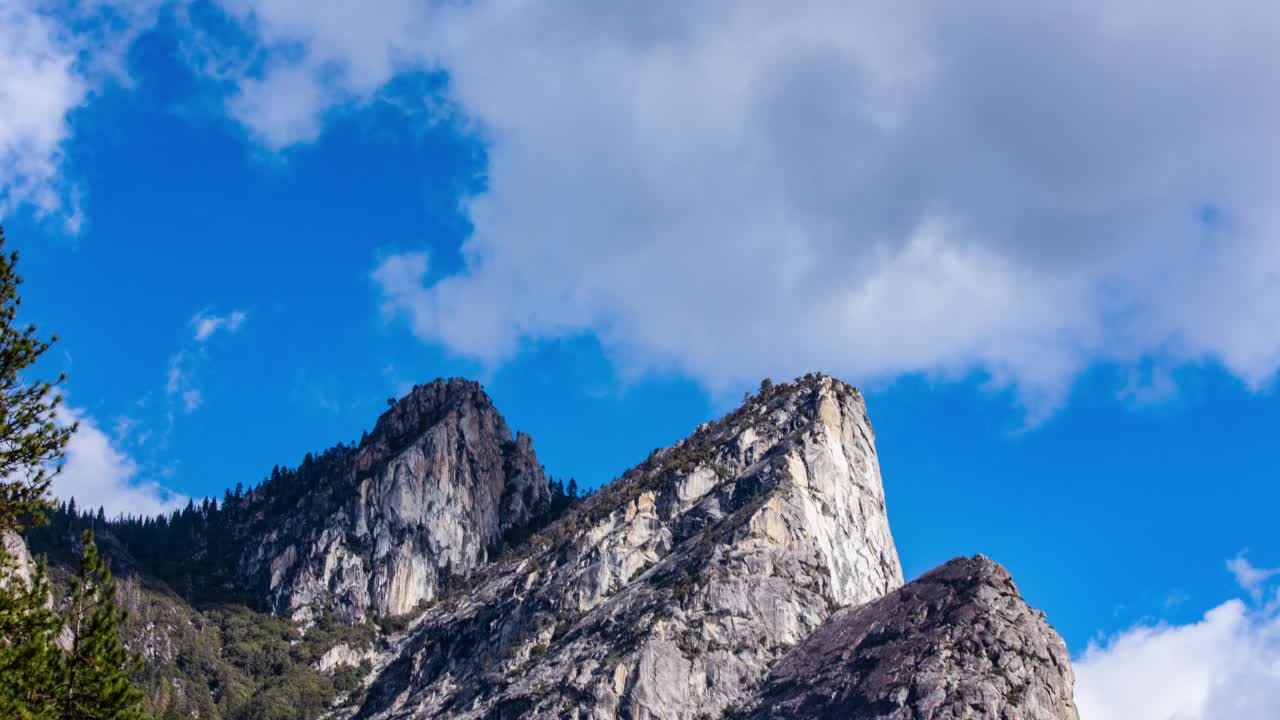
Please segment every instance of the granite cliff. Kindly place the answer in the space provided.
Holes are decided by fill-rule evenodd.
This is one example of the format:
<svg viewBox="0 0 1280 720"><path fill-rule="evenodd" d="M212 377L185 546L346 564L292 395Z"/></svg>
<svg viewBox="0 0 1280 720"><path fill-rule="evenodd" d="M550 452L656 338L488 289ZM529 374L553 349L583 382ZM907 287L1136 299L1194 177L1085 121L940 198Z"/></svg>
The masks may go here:
<svg viewBox="0 0 1280 720"><path fill-rule="evenodd" d="M651 458L584 502L475 580L472 591L432 608L418 621L373 682L368 698L353 714L371 718L450 717L685 718L716 717L746 701L774 663L837 610L870 601L902 585L902 573L889 529L871 426L859 391L831 378L813 375L792 385L768 387L740 409Z"/></svg>
<svg viewBox="0 0 1280 720"><path fill-rule="evenodd" d="M487 562L506 537L527 527L548 510L547 483L527 435L514 436L478 383L453 378L416 387L379 419L373 431L354 449L340 455L316 481L303 488L293 509L274 508L272 526L264 526L239 561L239 573L249 587L266 597L275 611L306 622L327 608L349 622L363 620L367 615L400 616L437 597L454 577L464 577ZM249 493L245 511L252 515L282 501L268 489Z"/></svg>
<svg viewBox="0 0 1280 720"><path fill-rule="evenodd" d="M272 672L333 679L325 693L277 703L281 717L379 718L547 718L655 720L734 717L1075 719L1070 666L1060 637L1020 597L1007 572L984 558L953 561L905 586L887 515L872 427L860 391L829 376L810 375L787 384L765 384L739 408L651 457L599 491L576 501L554 493L526 435L513 435L479 384L456 379L419 386L389 409L356 447L340 446L273 475L255 489L142 528L113 524L119 565L137 570L124 594L150 621L135 628L134 642L153 658L153 696L205 717L275 717L255 704L276 680L228 700L227 682L202 680L223 672L230 656L243 688L254 684L255 650L237 650L252 606L286 643L297 664ZM201 643L204 671L181 659L191 641ZM155 536L193 539L187 547L154 549ZM227 597L241 598L247 609L230 612Z"/></svg>

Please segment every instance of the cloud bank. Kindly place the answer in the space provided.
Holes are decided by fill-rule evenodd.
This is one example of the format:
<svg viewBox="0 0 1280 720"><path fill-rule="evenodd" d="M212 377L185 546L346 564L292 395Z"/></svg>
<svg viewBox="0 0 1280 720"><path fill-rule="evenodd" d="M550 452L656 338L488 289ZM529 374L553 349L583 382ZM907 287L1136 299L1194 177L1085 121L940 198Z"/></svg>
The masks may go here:
<svg viewBox="0 0 1280 720"><path fill-rule="evenodd" d="M1100 643L1093 643L1074 663L1077 680L1075 697L1083 720L1219 720L1273 717L1280 706L1280 602L1254 608L1239 600L1230 600L1207 612L1199 622L1186 625L1140 625Z"/></svg>
<svg viewBox="0 0 1280 720"><path fill-rule="evenodd" d="M267 61L242 77L227 106L262 142L277 148L315 139L330 108L370 101L399 72L426 69L447 72L449 100L462 113L459 128L487 143L489 188L465 206L474 225L461 274L427 280L432 258L418 251L385 258L375 273L389 309L405 316L419 337L491 363L509 358L529 341L595 332L624 370L676 369L718 387L821 368L855 378L984 371L997 386L1014 386L1031 407L1055 407L1079 372L1097 362L1220 363L1251 388L1267 386L1280 366L1280 331L1268 309L1280 302L1280 222L1272 199L1279 188L1280 6L1239 0L1211 4L1087 0L1064 7L981 1L951 8L924 2L646 3L618 8L592 3L486 2L438 5L390 0L357 12L345 4L225 0L224 6L258 42Z"/></svg>

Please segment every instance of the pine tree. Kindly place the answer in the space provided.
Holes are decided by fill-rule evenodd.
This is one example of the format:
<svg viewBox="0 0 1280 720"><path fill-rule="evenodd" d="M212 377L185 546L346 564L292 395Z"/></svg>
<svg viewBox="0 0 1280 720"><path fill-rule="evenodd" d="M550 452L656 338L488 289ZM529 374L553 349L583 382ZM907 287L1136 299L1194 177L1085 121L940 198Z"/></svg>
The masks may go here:
<svg viewBox="0 0 1280 720"><path fill-rule="evenodd" d="M23 282L16 272L17 252L4 254L4 234L0 228L0 415L0 533L16 531L26 524L40 522L50 503L47 493L52 477L59 469L53 463L60 458L75 426L60 426L55 417L63 398L55 392L55 387L66 379L61 374L55 382L32 381L22 373L45 353L56 338L41 340L34 325L19 326L17 316L21 301L17 287Z"/></svg>
<svg viewBox="0 0 1280 720"><path fill-rule="evenodd" d="M131 677L141 671L141 658L127 650L119 638L118 627L124 615L115 605L116 587L106 563L99 555L91 531L85 531L83 538L84 552L77 575L71 580L66 603L66 624L70 638L69 647L58 668L56 693L57 717L66 720L144 720L143 695L131 685Z"/></svg>
<svg viewBox="0 0 1280 720"><path fill-rule="evenodd" d="M47 491L56 469L49 469L61 456L73 427L59 427L55 417L61 399L53 389L66 378L60 376L55 382L32 381L23 374L48 348L53 339L41 341L34 326L18 326L17 315L21 300L17 289L22 280L16 273L17 253L4 253L4 233L0 228L0 540L11 539L13 534L43 521L43 511L50 507ZM50 717L51 690L59 653L55 641L62 620L47 606L50 587L42 564L30 576L0 541L0 679L0 717L30 719Z"/></svg>
<svg viewBox="0 0 1280 720"><path fill-rule="evenodd" d="M116 632L120 617L114 606L114 586L89 534L85 534L85 560L64 606L69 614L63 618L51 602L51 587L42 562L29 574L0 542L0 718L20 720L131 720L141 718L142 696L130 686L130 676L138 671L138 661L127 654ZM55 382L32 380L25 372L44 354L55 339L41 340L34 325L17 325L20 277L16 273L17 253L4 254L4 234L0 228L0 540L9 541L17 533L44 522L44 512L53 508L48 490L76 424L60 423L58 415L62 399L54 389L66 379L60 375ZM70 620L72 651L64 651L57 642ZM74 500L67 505L68 524L77 522Z"/></svg>
<svg viewBox="0 0 1280 720"><path fill-rule="evenodd" d="M6 585L0 588L0 649L0 702L0 717L18 720L41 720L54 718L55 679L59 668L60 654L55 641L63 625L61 617L48 606L50 586L43 563L37 565L29 580L25 581L13 573L0 580Z"/></svg>

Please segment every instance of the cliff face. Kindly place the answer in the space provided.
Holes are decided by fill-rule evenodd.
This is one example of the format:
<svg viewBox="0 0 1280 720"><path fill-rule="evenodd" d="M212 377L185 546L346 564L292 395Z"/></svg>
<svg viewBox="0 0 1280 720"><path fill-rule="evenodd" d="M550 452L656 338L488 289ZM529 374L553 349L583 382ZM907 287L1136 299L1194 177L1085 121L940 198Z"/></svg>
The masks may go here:
<svg viewBox="0 0 1280 720"><path fill-rule="evenodd" d="M200 718L263 717L254 704L274 697L287 717L398 720L410 718L628 720L815 718L1076 720L1067 650L1043 617L1024 604L1006 570L982 557L955 560L905 586L887 516L873 432L860 392L833 378L813 374L787 385L766 385L740 408L651 457L600 491L574 503L551 493L527 436L514 437L479 385L458 379L418 387L390 409L357 447L338 446L216 506L189 507L164 522L115 521L100 526L99 547L127 577L120 596L132 612L125 638L148 659L147 688L154 701ZM77 533L89 519L57 515L32 550L73 558ZM258 676L284 656L294 665ZM272 611L274 616L236 605L237 600Z"/></svg>
<svg viewBox="0 0 1280 720"><path fill-rule="evenodd" d="M1074 679L1065 645L1040 614L1025 605L1005 568L981 556L953 560L881 599L836 614L776 666L748 709L737 716L741 720L763 720L767 718L859 718L893 720L922 720L926 718L981 718L1017 720L1076 720L1077 712L1072 699Z"/></svg>
<svg viewBox="0 0 1280 720"><path fill-rule="evenodd" d="M546 512L549 499L547 483L527 435L512 438L510 429L477 383L452 378L417 387L379 419L374 431L356 448L332 457L291 508L274 508L275 526L263 528L240 561L240 572L249 586L266 595L274 611L307 622L327 609L348 622L362 621L369 611L378 616L400 616L437 597L453 578L467 575L487 561L508 534L519 531ZM248 495L248 510L282 502L269 488Z"/></svg>
<svg viewBox="0 0 1280 720"><path fill-rule="evenodd" d="M746 701L772 665L837 610L873 600L903 584L901 570L888 525L872 430L859 391L831 378L812 375L794 385L773 387L718 423L704 425L690 438L661 452L584 502L476 581L470 593L453 597L425 613L383 666L356 716L383 718L435 717L674 718L716 717Z"/></svg>

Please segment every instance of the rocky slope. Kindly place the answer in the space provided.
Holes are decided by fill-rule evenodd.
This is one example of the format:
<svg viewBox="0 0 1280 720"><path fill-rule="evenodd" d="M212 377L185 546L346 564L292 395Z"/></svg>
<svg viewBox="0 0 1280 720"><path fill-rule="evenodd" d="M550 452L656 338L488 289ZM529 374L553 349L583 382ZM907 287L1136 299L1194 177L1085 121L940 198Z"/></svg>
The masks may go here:
<svg viewBox="0 0 1280 720"><path fill-rule="evenodd" d="M379 419L372 433L350 452L341 453L300 490L295 508L281 508L281 493L263 487L247 495L248 512L269 515L276 520L263 528L240 561L239 573L254 592L265 595L274 611L307 622L330 610L348 622L360 622L369 613L380 616L403 615L438 596L453 577L464 577L485 563L510 534L518 534L548 509L548 484L526 434L515 437L478 383L455 378L416 387Z"/></svg>
<svg viewBox="0 0 1280 720"><path fill-rule="evenodd" d="M374 681L368 700L351 714L371 718L448 717L683 718L716 717L746 701L774 663L839 609L868 602L902 585L902 574L888 524L871 426L859 391L829 377L810 376L792 385L771 387L722 421L702 426L691 438L662 451L582 504L476 581L471 590L429 610Z"/></svg>
<svg viewBox="0 0 1280 720"><path fill-rule="evenodd" d="M839 612L788 655L775 668L739 720L849 718L912 720L955 718L1026 720L1074 720L1078 717L1072 698L1074 679L1065 645L1039 612L1030 609L1021 598L1007 570L983 556L955 559L877 601Z"/></svg>

